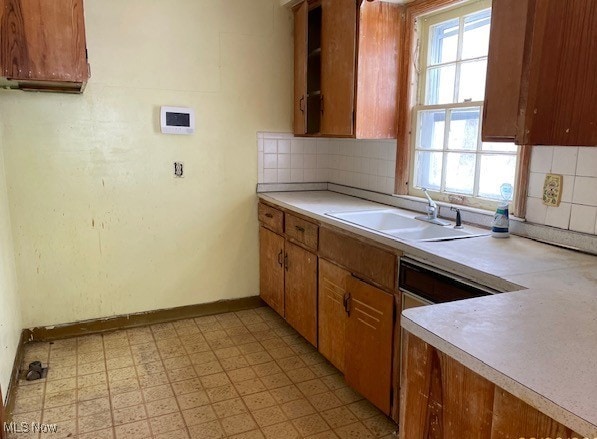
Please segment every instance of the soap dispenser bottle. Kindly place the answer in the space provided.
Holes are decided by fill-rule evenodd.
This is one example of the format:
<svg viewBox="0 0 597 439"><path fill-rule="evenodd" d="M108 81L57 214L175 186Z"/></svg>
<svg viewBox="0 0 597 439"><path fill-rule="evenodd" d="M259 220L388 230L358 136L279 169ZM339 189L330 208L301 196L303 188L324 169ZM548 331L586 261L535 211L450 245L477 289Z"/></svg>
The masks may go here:
<svg viewBox="0 0 597 439"><path fill-rule="evenodd" d="M492 222L492 228L491 232L493 237L498 238L505 238L509 237L509 201L512 196L512 185L508 183L501 184L500 190L502 197L502 201L497 209Z"/></svg>

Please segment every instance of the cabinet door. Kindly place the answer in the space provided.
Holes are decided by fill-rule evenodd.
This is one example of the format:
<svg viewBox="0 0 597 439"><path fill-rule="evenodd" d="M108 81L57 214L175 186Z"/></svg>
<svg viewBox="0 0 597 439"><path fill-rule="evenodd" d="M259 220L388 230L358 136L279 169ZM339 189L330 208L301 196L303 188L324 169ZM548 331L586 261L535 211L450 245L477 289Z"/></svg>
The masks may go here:
<svg viewBox="0 0 597 439"><path fill-rule="evenodd" d="M294 134L306 134L307 78L307 38L308 2L304 1L295 9L294 14L295 23L294 32L294 128Z"/></svg>
<svg viewBox="0 0 597 439"><path fill-rule="evenodd" d="M345 378L350 385L386 414L390 413L391 388L393 321L394 300L392 295L350 276L347 280L347 287L350 297L348 306L349 316L346 326L346 349Z"/></svg>
<svg viewBox="0 0 597 439"><path fill-rule="evenodd" d="M286 270L285 285L285 317L288 323L312 344L317 347L317 256L287 241L285 265Z"/></svg>
<svg viewBox="0 0 597 439"><path fill-rule="evenodd" d="M580 0L576 1L544 0L535 2L533 29L530 46L530 57L526 106L525 111L521 113L519 128L517 143L530 145L597 146L597 127L595 116L597 112L597 85L595 79L597 75L597 6L595 1Z"/></svg>
<svg viewBox="0 0 597 439"><path fill-rule="evenodd" d="M346 293L346 281L350 277L350 273L325 260L319 259L319 304L318 329L319 337L318 344L319 352L331 362L339 371L344 371L345 365L345 328L347 316L344 305L344 297Z"/></svg>
<svg viewBox="0 0 597 439"><path fill-rule="evenodd" d="M86 81L88 77L83 6L83 0L38 1L26 0L5 0L0 33L0 64L2 68L2 76L18 80L35 80L73 83Z"/></svg>
<svg viewBox="0 0 597 439"><path fill-rule="evenodd" d="M261 226L259 234L260 238L260 297L270 306L284 318L284 270L283 266L284 250L284 238Z"/></svg>
<svg viewBox="0 0 597 439"><path fill-rule="evenodd" d="M344 135L349 136L353 134L353 113L354 107L356 31L357 9L357 3L353 0L322 0L322 66L321 70L322 80L322 134L331 135Z"/></svg>
<svg viewBox="0 0 597 439"><path fill-rule="evenodd" d="M484 141L514 141L517 133L518 116L520 101L521 84L523 72L523 58L530 4L528 0L494 0L492 7L490 40L488 58L485 101L483 112L482 136Z"/></svg>

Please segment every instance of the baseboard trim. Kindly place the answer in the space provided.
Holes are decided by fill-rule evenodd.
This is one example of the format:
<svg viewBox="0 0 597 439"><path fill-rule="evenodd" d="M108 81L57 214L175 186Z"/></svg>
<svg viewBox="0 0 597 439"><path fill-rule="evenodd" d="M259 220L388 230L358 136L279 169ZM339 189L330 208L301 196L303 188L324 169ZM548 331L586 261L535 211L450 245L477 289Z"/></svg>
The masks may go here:
<svg viewBox="0 0 597 439"><path fill-rule="evenodd" d="M248 297L170 308L104 318L93 319L54 326L32 328L23 331L26 335L26 342L44 342L67 338L131 328L148 325L169 322L184 319L261 307L266 305L258 295Z"/></svg>
<svg viewBox="0 0 597 439"><path fill-rule="evenodd" d="M16 398L16 391L20 374L20 367L24 357L25 352L24 345L28 342L29 330L23 329L21 333L15 357L10 381L7 389L6 390L6 403L4 407L4 413L5 417L4 422L12 422L12 415ZM1 425L0 428L4 428Z"/></svg>
<svg viewBox="0 0 597 439"><path fill-rule="evenodd" d="M22 330L13 365L12 374L8 389L6 389L6 403L4 407L5 422L11 422L16 396L21 364L25 355L25 344L32 342L49 342L55 340L132 328L136 327L210 315L256 308L266 306L259 296L248 297L170 308L104 318L93 319L54 326L30 328Z"/></svg>

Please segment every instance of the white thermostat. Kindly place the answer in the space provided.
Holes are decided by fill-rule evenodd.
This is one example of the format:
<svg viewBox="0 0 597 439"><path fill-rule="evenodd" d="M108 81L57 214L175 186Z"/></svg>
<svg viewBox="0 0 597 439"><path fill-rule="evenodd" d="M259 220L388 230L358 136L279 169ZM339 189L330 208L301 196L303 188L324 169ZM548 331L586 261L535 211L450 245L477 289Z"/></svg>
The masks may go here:
<svg viewBox="0 0 597 439"><path fill-rule="evenodd" d="M193 108L179 107L161 106L161 132L165 134L193 134L195 130L195 116Z"/></svg>

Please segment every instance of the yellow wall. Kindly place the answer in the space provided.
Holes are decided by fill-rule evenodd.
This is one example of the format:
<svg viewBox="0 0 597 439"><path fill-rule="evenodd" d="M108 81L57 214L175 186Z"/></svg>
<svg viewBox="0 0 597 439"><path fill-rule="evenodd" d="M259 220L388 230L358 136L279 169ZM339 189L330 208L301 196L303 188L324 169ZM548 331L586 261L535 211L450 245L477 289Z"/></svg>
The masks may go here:
<svg viewBox="0 0 597 439"><path fill-rule="evenodd" d="M5 125L4 146L24 326L33 327L258 294L258 252L255 187L257 180L256 131L291 131L292 81L292 14L276 0L85 0L87 37L92 77L83 96L0 91L0 116ZM159 105L191 106L196 109L197 129L192 137L159 134ZM173 161L185 162L185 178L173 179Z"/></svg>
<svg viewBox="0 0 597 439"><path fill-rule="evenodd" d="M2 142L2 128L0 119L0 387L5 398L6 396L11 373L22 326L21 320L20 301L18 296L14 252L5 175Z"/></svg>

